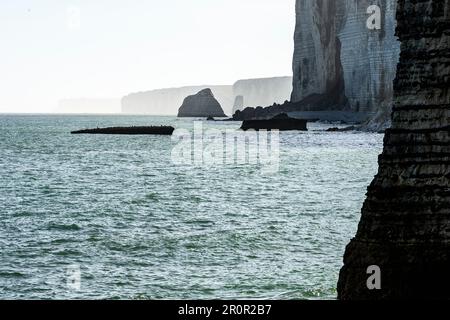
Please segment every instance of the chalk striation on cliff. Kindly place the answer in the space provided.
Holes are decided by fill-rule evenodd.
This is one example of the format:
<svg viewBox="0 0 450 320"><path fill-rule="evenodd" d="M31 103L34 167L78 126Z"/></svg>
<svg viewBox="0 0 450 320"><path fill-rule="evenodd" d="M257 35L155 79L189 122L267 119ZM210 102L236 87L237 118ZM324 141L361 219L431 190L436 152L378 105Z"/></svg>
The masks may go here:
<svg viewBox="0 0 450 320"><path fill-rule="evenodd" d="M391 128L386 133L383 152L379 159L379 172L370 186L362 211L362 216L356 236L347 247L338 285L339 299L450 299L450 98L450 0L399 0L397 14L397 34L401 42L401 56L394 87L395 94ZM381 274L381 290L368 290L368 266L379 266Z"/></svg>
<svg viewBox="0 0 450 320"><path fill-rule="evenodd" d="M233 106L233 92L232 87L227 85L221 86L210 86L205 85L201 86L190 86L175 88L158 89L144 92L132 93L122 98L122 113L135 114L168 115L172 116L177 114L179 107L187 96L193 95L204 89L210 88L215 97L225 111L230 113Z"/></svg>
<svg viewBox="0 0 450 320"><path fill-rule="evenodd" d="M400 50L400 45L395 35L396 17L396 0L296 0L297 21L295 35L295 49L293 61L293 83L292 102L301 102L313 95L319 95L325 102L325 108L330 109L348 110L358 112L389 115L393 96L393 83ZM371 29L367 28L367 22L373 11L367 9L374 5L378 6L381 10L380 14L381 22L380 29ZM310 110L315 108L324 109L324 103L305 103L303 109Z"/></svg>
<svg viewBox="0 0 450 320"><path fill-rule="evenodd" d="M291 102L300 102L311 96L317 96L318 100L310 104L305 104L304 108L313 110L327 107L331 108L335 107L341 109L347 104L345 100L345 87L343 69L341 61L341 41L338 34L344 26L346 13L346 1L324 0L296 0L296 25L294 37L293 76L293 91L291 97ZM319 100L326 100L327 106L319 104Z"/></svg>

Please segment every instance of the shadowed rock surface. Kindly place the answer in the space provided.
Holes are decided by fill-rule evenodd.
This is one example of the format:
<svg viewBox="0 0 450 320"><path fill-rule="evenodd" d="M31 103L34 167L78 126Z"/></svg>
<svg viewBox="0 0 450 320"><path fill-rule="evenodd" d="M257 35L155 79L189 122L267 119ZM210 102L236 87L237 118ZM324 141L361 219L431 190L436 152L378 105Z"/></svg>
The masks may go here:
<svg viewBox="0 0 450 320"><path fill-rule="evenodd" d="M188 96L184 101L178 112L178 117L226 117L226 116L221 106L214 96L211 90L207 88L201 91L194 95Z"/></svg>
<svg viewBox="0 0 450 320"><path fill-rule="evenodd" d="M281 113L286 113L292 118L303 119L311 121L331 121L335 122L339 121L350 124L360 124L368 120L369 117L375 114L347 111L332 110L314 111L301 111L301 104L297 103L285 102L284 104L280 105L275 104L269 107L246 108L242 111L238 111L233 115L232 120L236 121L255 120L268 120Z"/></svg>
<svg viewBox="0 0 450 320"><path fill-rule="evenodd" d="M248 120L243 122L241 129L245 131L253 129L254 130L269 130L292 131L307 131L307 122L306 120L291 118L286 114L280 114L268 120Z"/></svg>
<svg viewBox="0 0 450 320"><path fill-rule="evenodd" d="M76 131L71 132L71 134L98 134L121 135L172 135L175 129L169 126L153 126L149 127L116 127L102 128L88 129Z"/></svg>
<svg viewBox="0 0 450 320"><path fill-rule="evenodd" d="M379 172L369 188L357 234L347 248L338 286L339 299L450 299L450 91L450 2L446 0L399 0L397 15L397 34L401 41L401 57L394 86L395 100L392 117L392 127L386 133L383 152L379 159ZM367 270L372 264L381 268L381 290L369 290L367 284L368 277Z"/></svg>

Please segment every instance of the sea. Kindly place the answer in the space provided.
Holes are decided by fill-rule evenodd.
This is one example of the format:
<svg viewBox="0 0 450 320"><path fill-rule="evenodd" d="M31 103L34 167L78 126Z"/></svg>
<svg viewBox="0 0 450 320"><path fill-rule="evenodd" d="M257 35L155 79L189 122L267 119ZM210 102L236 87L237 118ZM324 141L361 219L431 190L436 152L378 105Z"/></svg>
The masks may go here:
<svg viewBox="0 0 450 320"><path fill-rule="evenodd" d="M278 135L278 164L274 172L263 172L260 163L176 163L173 154L180 141L169 136L70 135L71 130L117 126L171 125L178 130L193 132L196 124L206 131L243 133L238 122L218 122L168 117L117 115L4 115L0 116L0 299L336 299L336 288L345 248L356 231L367 187L377 172L377 157L381 153L383 135L359 132L326 132L331 124L309 123L307 132L283 132Z"/></svg>

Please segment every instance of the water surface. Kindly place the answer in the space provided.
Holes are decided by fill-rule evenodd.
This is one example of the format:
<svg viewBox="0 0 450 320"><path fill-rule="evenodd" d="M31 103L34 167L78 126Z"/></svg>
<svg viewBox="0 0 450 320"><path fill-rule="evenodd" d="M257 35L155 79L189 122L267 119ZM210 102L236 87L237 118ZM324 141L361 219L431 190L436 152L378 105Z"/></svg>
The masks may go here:
<svg viewBox="0 0 450 320"><path fill-rule="evenodd" d="M175 146L170 137L144 136L71 136L69 132L77 129L118 125L172 125L178 128L193 128L192 120L167 117L123 116L94 116L0 115L0 298L63 299L67 298L108 299L319 299L336 297L336 284L345 246L356 230L366 189L377 170L377 158L382 146L382 135L363 133L330 133L314 130L325 129L321 124L309 124L310 132L289 132L280 134L281 166L278 175L263 175L255 165L231 165L208 168L181 167L171 163L171 150ZM67 287L67 267L78 264L81 271L81 290ZM221 130L238 128L239 124L207 122L204 126Z"/></svg>

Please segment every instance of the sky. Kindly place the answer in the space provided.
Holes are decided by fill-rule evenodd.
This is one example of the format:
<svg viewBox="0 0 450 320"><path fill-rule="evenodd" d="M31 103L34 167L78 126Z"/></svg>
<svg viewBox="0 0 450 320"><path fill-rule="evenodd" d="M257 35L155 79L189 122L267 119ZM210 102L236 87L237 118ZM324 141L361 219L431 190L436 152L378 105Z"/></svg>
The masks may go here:
<svg viewBox="0 0 450 320"><path fill-rule="evenodd" d="M220 84L230 84L240 79L292 75L293 36L295 25L295 0L70 0L21 0L9 1L1 0L0 5L0 112L50 112L56 109L59 100L78 98L119 98L132 92L187 85Z"/></svg>

